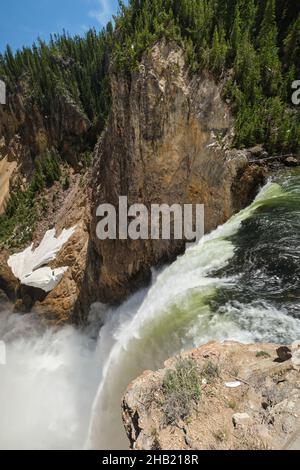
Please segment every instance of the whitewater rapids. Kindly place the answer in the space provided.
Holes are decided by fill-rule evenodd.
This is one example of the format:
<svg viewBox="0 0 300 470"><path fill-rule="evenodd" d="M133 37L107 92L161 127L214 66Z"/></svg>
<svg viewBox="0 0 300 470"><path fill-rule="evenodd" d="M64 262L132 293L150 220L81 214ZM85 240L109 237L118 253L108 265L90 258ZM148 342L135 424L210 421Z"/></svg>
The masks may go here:
<svg viewBox="0 0 300 470"><path fill-rule="evenodd" d="M189 348L196 347L210 340L218 340L231 339L243 342L266 341L291 341L300 338L300 320L276 309L273 304L266 301L242 303L237 302L224 304L214 311L212 305L217 294L221 289L234 288L239 283L238 276L227 276L221 277L214 275L228 265L235 253L235 246L232 239L238 232L242 224L262 207L268 207L276 202L280 204L286 196L284 189L277 183L268 183L261 191L254 202L248 207L212 233L203 237L199 244L190 249L172 265L159 274L152 287L145 295L140 305L133 305L138 302L138 297L133 298L118 311L100 332L99 349L99 356L102 367L102 377L96 398L94 403L87 447L93 449L124 449L128 447L128 442L122 427L120 406L122 396L129 382L145 370L159 368L167 358Z"/></svg>
<svg viewBox="0 0 300 470"><path fill-rule="evenodd" d="M7 365L0 365L0 449L127 449L129 445L121 422L121 400L128 383L146 369L160 368L168 357L211 340L233 339L243 342L261 341L287 343L300 338L299 262L300 258L300 173L296 171L266 185L252 204L190 249L173 264L153 276L152 287L139 292L117 309L105 309L102 305L94 306L92 326L81 332L72 327L57 330L44 328L34 316L13 315L8 312L0 312L0 340L5 341ZM98 336L98 317L107 321Z"/></svg>

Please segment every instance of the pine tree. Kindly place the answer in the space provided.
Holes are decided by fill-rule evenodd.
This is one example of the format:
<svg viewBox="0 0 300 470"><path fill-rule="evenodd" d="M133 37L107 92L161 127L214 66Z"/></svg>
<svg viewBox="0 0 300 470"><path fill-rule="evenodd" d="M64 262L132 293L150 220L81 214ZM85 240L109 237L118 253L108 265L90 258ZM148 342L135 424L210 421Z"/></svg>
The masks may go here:
<svg viewBox="0 0 300 470"><path fill-rule="evenodd" d="M228 46L225 37L225 33L223 28L220 29L216 27L214 32L212 46L210 54L210 65L212 69L216 76L220 76L225 66L227 55L228 50Z"/></svg>
<svg viewBox="0 0 300 470"><path fill-rule="evenodd" d="M227 92L231 99L233 109L237 117L237 145L247 145L255 140L274 146L279 145L272 134L275 130L282 138L285 148L296 149L300 140L291 134L296 130L300 135L299 110L285 115L285 108L290 107L291 83L300 76L300 0L129 0L128 5L120 1L119 12L115 17L114 26L111 22L101 31L90 30L84 37L76 36L72 38L66 33L51 36L48 43L39 39L32 48L24 48L14 54L9 46L0 59L0 78L4 79L9 93L14 93L21 83L28 92L24 103L29 114L34 107L38 108L42 116L46 116L44 124L55 121L61 110L62 99L67 101L92 122L92 129L80 145L86 145L88 150L92 149L98 135L104 128L110 107L110 88L109 69L130 75L137 68L142 56L157 41L163 38L173 40L185 47L188 64L192 72L203 69L214 74L217 81L226 75L232 78L227 84ZM271 129L266 126L264 120L271 118L264 109L269 105L281 117ZM277 97L279 102L267 101Z"/></svg>
<svg viewBox="0 0 300 470"><path fill-rule="evenodd" d="M266 0L265 10L258 39L258 42L260 58L261 70L265 93L270 96L274 96L279 92L282 81L281 72L281 66L279 58L277 43L278 33L275 14L275 0Z"/></svg>
<svg viewBox="0 0 300 470"><path fill-rule="evenodd" d="M253 104L259 100L262 94L261 82L260 65L258 55L250 41L248 35L245 35L238 47L234 67L235 79L243 93L244 96L247 102Z"/></svg>
<svg viewBox="0 0 300 470"><path fill-rule="evenodd" d="M286 38L284 41L285 63L289 69L293 67L296 75L300 77L300 12L296 20L290 27Z"/></svg>
<svg viewBox="0 0 300 470"><path fill-rule="evenodd" d="M234 59L235 58L238 52L239 47L241 43L242 32L241 31L241 20L239 3L237 3L234 17L234 21L231 36L231 43L230 41L231 49L231 55Z"/></svg>

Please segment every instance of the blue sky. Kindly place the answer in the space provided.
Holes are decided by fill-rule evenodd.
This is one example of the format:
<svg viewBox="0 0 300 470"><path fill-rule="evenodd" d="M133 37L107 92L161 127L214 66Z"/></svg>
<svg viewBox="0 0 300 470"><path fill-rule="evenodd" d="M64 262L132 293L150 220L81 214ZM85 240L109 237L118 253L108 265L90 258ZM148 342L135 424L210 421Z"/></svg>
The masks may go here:
<svg viewBox="0 0 300 470"><path fill-rule="evenodd" d="M111 18L112 14L116 13L118 6L118 0L1 0L0 9L0 52L2 52L8 43L15 50L22 47L23 45L30 46L38 36L46 40L48 39L51 33L59 33L64 29L72 35L77 34L83 35L86 30L91 27L101 28Z"/></svg>

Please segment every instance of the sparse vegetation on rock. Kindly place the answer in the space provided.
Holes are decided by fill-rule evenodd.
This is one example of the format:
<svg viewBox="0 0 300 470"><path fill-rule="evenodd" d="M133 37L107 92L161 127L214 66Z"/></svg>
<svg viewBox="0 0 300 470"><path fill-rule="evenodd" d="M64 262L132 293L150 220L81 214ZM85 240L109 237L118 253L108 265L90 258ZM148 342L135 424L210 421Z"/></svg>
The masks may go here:
<svg viewBox="0 0 300 470"><path fill-rule="evenodd" d="M226 342L222 344L212 342L197 349L183 354L180 359L171 357L165 364L165 368L156 372L146 372L129 386L123 400L123 421L133 449L149 449L155 440L155 448L179 450L259 450L293 448L299 440L300 418L300 397L298 355L300 349L298 342L287 348L291 353L291 357L278 362L278 346L270 344L243 345L236 342ZM239 369L240 382L237 387L229 388L225 385L232 379L232 363ZM210 376L212 381L202 380ZM260 361L261 351L265 353Z"/></svg>
<svg viewBox="0 0 300 470"><path fill-rule="evenodd" d="M163 408L165 415L167 424L171 424L176 422L181 419L186 419L189 415L191 411L191 407L198 401L201 395L201 385L199 373L197 369L197 364L191 359L178 360L174 370L169 370L167 371L163 381L162 387L164 399Z"/></svg>

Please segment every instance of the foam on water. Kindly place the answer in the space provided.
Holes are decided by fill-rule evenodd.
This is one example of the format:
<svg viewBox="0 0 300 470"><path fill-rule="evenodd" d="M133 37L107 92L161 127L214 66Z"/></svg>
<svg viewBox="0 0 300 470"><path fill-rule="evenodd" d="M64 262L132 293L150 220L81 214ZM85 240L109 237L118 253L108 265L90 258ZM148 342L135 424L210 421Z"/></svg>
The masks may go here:
<svg viewBox="0 0 300 470"><path fill-rule="evenodd" d="M276 207L287 195L285 185L293 185L294 177L284 179L282 186L271 182L263 188L253 204L213 232L202 239L198 245L191 248L173 264L159 273L154 273L152 287L139 292L117 309L107 309L97 304L91 309L97 323L97 316L107 317L97 342L93 331L78 332L73 326L59 330L43 328L38 320L32 315L23 316L0 312L0 339L6 342L7 364L0 367L0 448L71 449L79 448L116 449L129 448L121 420L121 398L130 381L146 369L161 367L165 359L184 350L200 345L210 340L234 339L244 342L262 341L289 342L300 337L300 320L293 313L297 306L288 312L283 305L277 306L268 300L260 299L241 299L226 295L240 287L239 273L229 274L225 271L235 259L236 253L234 238L247 221L261 209ZM299 253L292 251L291 256L299 257ZM297 192L299 185L297 180L295 186Z"/></svg>
<svg viewBox="0 0 300 470"><path fill-rule="evenodd" d="M99 378L98 358L95 354L95 343L88 336L68 327L58 330L50 329L44 330L34 316L13 315L8 312L0 312L0 338L6 343L6 365L0 366L0 449L78 449L83 448L88 428L91 406Z"/></svg>
<svg viewBox="0 0 300 470"><path fill-rule="evenodd" d="M197 246L192 247L174 263L160 274L140 305L135 308L127 303L127 319L125 323L122 317L122 309L119 313L121 320L118 328L108 322L100 334L99 355L102 366L102 378L94 405L91 425L87 447L92 448L126 448L128 444L123 432L120 415L120 400L129 382L145 369L161 367L166 358L188 348L200 345L211 339L234 339L246 342L257 340L278 339L282 337L282 330L287 329L286 338L292 339L300 327L300 320L292 319L283 313L272 311L272 307L258 308L247 306L243 311L243 322L234 309L228 306L226 311L213 313L209 306L218 288L235 284L236 279L228 277L220 278L210 275L225 266L234 255L234 244L228 239L238 232L243 221L250 217L261 205L271 203L273 199L280 198L283 193L281 186L275 183L269 183L262 190L254 202L246 209L242 211L212 233L204 237ZM276 332L272 329L277 322L281 329ZM110 347L106 343L106 337L110 338ZM261 314L263 310L270 321Z"/></svg>

